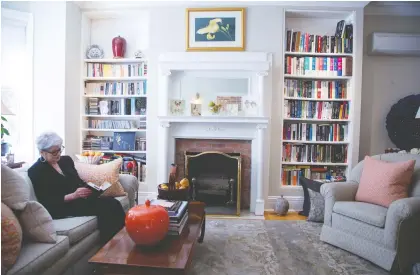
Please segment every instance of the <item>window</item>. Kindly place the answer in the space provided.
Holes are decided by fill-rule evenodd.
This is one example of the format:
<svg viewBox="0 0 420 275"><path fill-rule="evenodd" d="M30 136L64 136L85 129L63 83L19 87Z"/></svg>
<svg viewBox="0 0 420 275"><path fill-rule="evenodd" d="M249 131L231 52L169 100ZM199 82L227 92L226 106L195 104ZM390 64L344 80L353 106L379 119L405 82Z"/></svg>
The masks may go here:
<svg viewBox="0 0 420 275"><path fill-rule="evenodd" d="M5 122L5 127L9 130L10 136L4 136L4 141L11 145L10 152L14 154L15 162L19 161L32 162L34 158L33 116L33 87L32 78L33 38L32 19L31 14L2 8L1 29L1 99L5 106L9 108L15 115L4 116L9 121Z"/></svg>

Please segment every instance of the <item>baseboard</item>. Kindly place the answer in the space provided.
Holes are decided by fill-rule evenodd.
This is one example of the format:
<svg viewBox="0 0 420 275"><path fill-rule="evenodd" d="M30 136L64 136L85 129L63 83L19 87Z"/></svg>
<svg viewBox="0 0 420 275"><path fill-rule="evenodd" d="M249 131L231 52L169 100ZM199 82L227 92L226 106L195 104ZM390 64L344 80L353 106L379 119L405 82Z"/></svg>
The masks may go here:
<svg viewBox="0 0 420 275"><path fill-rule="evenodd" d="M139 190L138 195L138 204L144 204L146 200L146 199L155 198L157 197L157 192L146 192L142 191L140 192Z"/></svg>
<svg viewBox="0 0 420 275"><path fill-rule="evenodd" d="M289 203L289 211L293 212L297 212L302 210L303 208L303 203L304 199L303 196L283 196L283 198L287 199ZM144 204L147 198L156 198L157 196L157 192L138 192L138 198L139 204ZM275 206L276 200L278 198L280 198L280 196L268 196L268 198L266 202L265 203L264 211L273 211Z"/></svg>
<svg viewBox="0 0 420 275"><path fill-rule="evenodd" d="M302 211L303 209L303 205L304 197L302 196L283 196L289 203L289 211L295 212ZM268 198L265 204L265 211L273 211L275 207L276 199L282 197L280 196L268 196Z"/></svg>

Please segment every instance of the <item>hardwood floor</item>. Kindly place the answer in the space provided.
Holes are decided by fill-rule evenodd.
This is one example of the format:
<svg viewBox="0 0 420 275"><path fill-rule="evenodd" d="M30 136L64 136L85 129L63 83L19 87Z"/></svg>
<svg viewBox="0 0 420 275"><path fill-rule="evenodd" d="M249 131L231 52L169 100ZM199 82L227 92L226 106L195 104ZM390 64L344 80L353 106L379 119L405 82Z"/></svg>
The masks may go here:
<svg viewBox="0 0 420 275"><path fill-rule="evenodd" d="M265 220L306 220L306 218L305 216L301 216L296 212L290 212L286 215L284 216L280 216L278 215L274 212L265 212L264 214Z"/></svg>

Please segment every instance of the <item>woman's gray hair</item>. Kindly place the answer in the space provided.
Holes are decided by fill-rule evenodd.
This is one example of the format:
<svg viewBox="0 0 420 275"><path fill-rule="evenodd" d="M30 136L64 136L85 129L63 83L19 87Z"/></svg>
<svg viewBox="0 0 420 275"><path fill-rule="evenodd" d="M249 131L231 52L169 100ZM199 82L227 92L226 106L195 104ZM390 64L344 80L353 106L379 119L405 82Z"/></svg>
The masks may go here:
<svg viewBox="0 0 420 275"><path fill-rule="evenodd" d="M54 132L45 132L38 136L36 140L36 145L39 151L45 151L49 149L54 146L62 147L63 139L58 135Z"/></svg>

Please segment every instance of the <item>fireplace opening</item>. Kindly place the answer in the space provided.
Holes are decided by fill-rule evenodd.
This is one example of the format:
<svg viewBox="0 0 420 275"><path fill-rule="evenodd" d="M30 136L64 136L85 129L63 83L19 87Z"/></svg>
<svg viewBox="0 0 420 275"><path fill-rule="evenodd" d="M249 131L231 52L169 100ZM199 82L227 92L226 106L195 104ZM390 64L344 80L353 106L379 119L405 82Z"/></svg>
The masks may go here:
<svg viewBox="0 0 420 275"><path fill-rule="evenodd" d="M191 181L191 199L204 202L206 205L206 214L239 215L241 206L241 153L226 153L215 151L208 151L206 152L185 152L185 171L186 177Z"/></svg>

